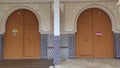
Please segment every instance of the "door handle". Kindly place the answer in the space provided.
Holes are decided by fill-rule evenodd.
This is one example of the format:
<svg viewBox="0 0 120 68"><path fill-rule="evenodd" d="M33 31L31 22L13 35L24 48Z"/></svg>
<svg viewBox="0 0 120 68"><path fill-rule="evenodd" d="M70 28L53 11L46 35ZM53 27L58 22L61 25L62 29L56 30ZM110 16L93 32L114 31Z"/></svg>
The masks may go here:
<svg viewBox="0 0 120 68"><path fill-rule="evenodd" d="M31 39L29 38L28 39L28 40L31 44Z"/></svg>
<svg viewBox="0 0 120 68"><path fill-rule="evenodd" d="M85 39L85 42L87 42L88 38L87 36Z"/></svg>

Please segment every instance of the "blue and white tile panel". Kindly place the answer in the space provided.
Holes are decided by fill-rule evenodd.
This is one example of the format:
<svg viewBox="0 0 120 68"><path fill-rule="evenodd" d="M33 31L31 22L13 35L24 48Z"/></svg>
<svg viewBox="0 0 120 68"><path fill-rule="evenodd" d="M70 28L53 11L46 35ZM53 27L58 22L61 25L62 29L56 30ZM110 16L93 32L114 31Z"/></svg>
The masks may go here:
<svg viewBox="0 0 120 68"><path fill-rule="evenodd" d="M69 54L69 58L75 58L75 35L73 34L68 34L68 44L69 50L68 48L69 52L68 50Z"/></svg>
<svg viewBox="0 0 120 68"><path fill-rule="evenodd" d="M41 58L47 58L47 48L48 42L47 44L48 40L48 35L46 34L41 34L41 50L40 48L41 52Z"/></svg>
<svg viewBox="0 0 120 68"><path fill-rule="evenodd" d="M53 50L54 55L54 59L53 62L54 60L54 65L59 65L61 63L61 59L60 46L60 36L54 36L54 52Z"/></svg>
<svg viewBox="0 0 120 68"><path fill-rule="evenodd" d="M4 39L4 35L2 34L0 34L0 60L3 59L3 51Z"/></svg>
<svg viewBox="0 0 120 68"><path fill-rule="evenodd" d="M114 38L115 42L114 40L115 44L115 58L120 58L120 33L115 33L114 35L115 39Z"/></svg>

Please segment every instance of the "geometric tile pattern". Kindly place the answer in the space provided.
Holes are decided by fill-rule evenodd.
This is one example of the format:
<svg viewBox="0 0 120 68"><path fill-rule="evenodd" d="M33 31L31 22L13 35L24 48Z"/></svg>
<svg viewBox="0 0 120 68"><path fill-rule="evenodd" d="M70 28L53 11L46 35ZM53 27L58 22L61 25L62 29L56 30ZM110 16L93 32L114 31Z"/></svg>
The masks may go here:
<svg viewBox="0 0 120 68"><path fill-rule="evenodd" d="M61 34L60 37L60 42L62 47L68 47L68 34Z"/></svg>
<svg viewBox="0 0 120 68"><path fill-rule="evenodd" d="M115 33L114 36L115 40L114 38L115 42L114 40L115 44L115 48L114 46L115 50L114 48L115 52L115 58L120 58L120 33Z"/></svg>
<svg viewBox="0 0 120 68"><path fill-rule="evenodd" d="M54 35L52 34L48 34L48 39L47 37L48 41L48 45L46 46L50 47L53 47L54 45L53 46L54 42Z"/></svg>
<svg viewBox="0 0 120 68"><path fill-rule="evenodd" d="M49 59L53 59L53 53L54 41L54 35L52 34L48 34L48 40L47 44L48 42L47 49L47 58Z"/></svg>
<svg viewBox="0 0 120 68"><path fill-rule="evenodd" d="M47 49L47 54L48 58L47 56L48 59L53 59L54 58L53 54L53 50L55 49L52 48L47 48L48 50Z"/></svg>
<svg viewBox="0 0 120 68"><path fill-rule="evenodd" d="M61 52L61 58L62 60L67 59L68 59L68 34L61 34L60 36L60 40Z"/></svg>
<svg viewBox="0 0 120 68"><path fill-rule="evenodd" d="M69 54L69 58L75 58L75 35L73 34L68 34L68 43L69 49L68 50Z"/></svg>
<svg viewBox="0 0 120 68"><path fill-rule="evenodd" d="M68 35L66 34L61 34L60 37L60 45L61 49L60 47L61 51L61 58L62 60L67 59L68 59ZM54 55L53 57L53 53L54 47L53 49L54 45L54 35L52 34L48 34L48 43L47 47L48 45L47 51L47 55L48 59L53 59Z"/></svg>
<svg viewBox="0 0 120 68"><path fill-rule="evenodd" d="M61 60L69 59L68 58L68 48L60 48L61 52ZM48 59L53 59L53 48L48 48L47 53L48 53L47 57L48 55Z"/></svg>
<svg viewBox="0 0 120 68"><path fill-rule="evenodd" d="M53 63L54 61L54 65L59 65L61 61L61 55L60 51L61 53L60 48L60 36L54 36L54 49L53 54L54 52L54 58Z"/></svg>
<svg viewBox="0 0 120 68"><path fill-rule="evenodd" d="M47 48L48 42L47 44L48 40L47 37L48 39L48 35L46 34L41 34L41 58L47 58Z"/></svg>
<svg viewBox="0 0 120 68"><path fill-rule="evenodd" d="M68 57L71 58L75 58L75 35L73 34L61 34L61 36L60 37L56 36L58 37L55 36L55 40L54 39L54 35L52 34L41 34L41 39L40 37L41 41L41 45L40 43L41 49L40 53L41 51L41 58L46 58L50 57L50 59L54 57L53 54L54 48L46 48L48 47L46 46L50 46L54 47L52 46L56 45L56 43L61 44L57 47L64 46L69 48L60 48L61 52L60 50L61 54L61 57L59 58L63 59ZM116 58L120 58L120 33L115 33L114 36L115 48L114 46L115 50L115 56ZM4 35L2 34L0 34L0 59L2 59L3 54L3 50L4 40L3 42L4 38ZM53 43L55 42L55 44ZM58 41L59 40L61 41Z"/></svg>
<svg viewBox="0 0 120 68"><path fill-rule="evenodd" d="M4 35L0 34L0 61L3 57L3 50L4 38L3 39Z"/></svg>

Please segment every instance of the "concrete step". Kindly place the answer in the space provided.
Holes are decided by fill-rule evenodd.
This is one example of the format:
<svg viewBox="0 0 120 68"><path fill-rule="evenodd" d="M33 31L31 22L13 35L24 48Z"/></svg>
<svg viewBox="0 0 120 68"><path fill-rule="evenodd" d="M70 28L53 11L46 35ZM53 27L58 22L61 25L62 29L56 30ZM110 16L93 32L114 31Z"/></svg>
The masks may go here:
<svg viewBox="0 0 120 68"><path fill-rule="evenodd" d="M49 68L49 66L51 66L53 62L52 60L46 59L20 59L18 60L0 60L0 68Z"/></svg>

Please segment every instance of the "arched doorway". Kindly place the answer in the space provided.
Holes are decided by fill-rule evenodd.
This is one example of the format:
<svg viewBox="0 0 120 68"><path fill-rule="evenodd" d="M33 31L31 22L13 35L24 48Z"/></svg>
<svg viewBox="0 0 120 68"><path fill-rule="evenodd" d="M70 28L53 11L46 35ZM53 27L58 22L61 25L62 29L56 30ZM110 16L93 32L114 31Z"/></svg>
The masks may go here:
<svg viewBox="0 0 120 68"><path fill-rule="evenodd" d="M40 57L40 39L39 26L37 18L34 13L28 10L24 9L19 9L21 10L17 10L12 13L8 18L7 22L6 23L6 28L4 43L4 51L3 55L4 53L3 58L6 59L39 59Z"/></svg>
<svg viewBox="0 0 120 68"><path fill-rule="evenodd" d="M114 56L114 52L113 39L113 35L111 21L109 17L103 10L95 8L91 8L89 9L88 9L81 13L77 21L77 25L76 40L76 57L79 58L113 58Z"/></svg>

